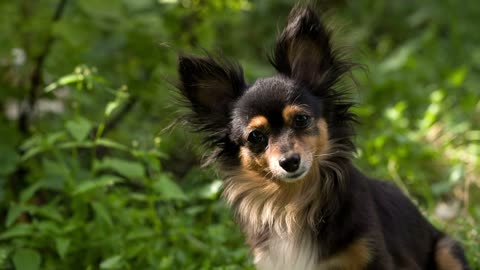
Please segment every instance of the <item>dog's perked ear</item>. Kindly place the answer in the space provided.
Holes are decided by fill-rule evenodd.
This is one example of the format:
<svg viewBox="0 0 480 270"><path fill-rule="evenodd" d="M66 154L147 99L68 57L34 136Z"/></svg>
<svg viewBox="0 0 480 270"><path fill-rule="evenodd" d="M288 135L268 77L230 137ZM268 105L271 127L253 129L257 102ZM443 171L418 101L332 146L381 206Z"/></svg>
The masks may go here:
<svg viewBox="0 0 480 270"><path fill-rule="evenodd" d="M236 63L225 60L218 60L210 57L180 56L178 61L180 82L178 86L181 92L187 99L193 113L190 120L198 129L209 132L218 132L219 129L224 129L229 120L228 114L231 105L242 93L246 86L243 77L243 72L240 66Z"/></svg>
<svg viewBox="0 0 480 270"><path fill-rule="evenodd" d="M292 10L289 16L287 25L277 39L273 54L270 58L270 61L277 70L280 73L313 86L320 86L329 88L334 85L343 74L351 68L348 64L338 59L332 46L330 31L323 25L319 17L312 7L306 7L298 6Z"/></svg>

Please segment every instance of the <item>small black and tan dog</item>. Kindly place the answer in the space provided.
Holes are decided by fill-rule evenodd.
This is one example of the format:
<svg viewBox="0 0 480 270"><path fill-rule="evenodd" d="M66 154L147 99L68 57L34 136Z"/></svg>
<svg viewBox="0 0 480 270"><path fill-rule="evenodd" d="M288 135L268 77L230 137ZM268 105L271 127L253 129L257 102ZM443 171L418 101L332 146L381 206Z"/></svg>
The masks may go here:
<svg viewBox="0 0 480 270"><path fill-rule="evenodd" d="M212 149L211 161L217 162L225 175L223 196L234 210L252 251L257 268L263 270L376 269L428 269L451 270L469 269L462 249L456 241L433 227L401 191L391 184L368 178L352 165L351 158L355 148L352 142L354 115L350 110L353 104L338 86L342 77L350 71L352 64L342 59L332 46L329 30L324 26L315 10L307 5L297 7L292 10L286 27L279 36L270 59L278 74L272 77L259 79L250 86L244 80L241 68L233 62L210 57L181 56L179 60L180 90L192 112L187 118L198 130L206 134L205 141Z"/></svg>

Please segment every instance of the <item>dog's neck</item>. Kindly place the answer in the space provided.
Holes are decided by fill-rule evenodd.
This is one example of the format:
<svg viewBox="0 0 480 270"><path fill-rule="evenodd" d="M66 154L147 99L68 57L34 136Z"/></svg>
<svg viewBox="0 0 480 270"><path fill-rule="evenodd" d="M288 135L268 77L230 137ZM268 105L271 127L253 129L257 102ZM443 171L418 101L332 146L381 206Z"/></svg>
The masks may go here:
<svg viewBox="0 0 480 270"><path fill-rule="evenodd" d="M299 182L287 183L276 180L266 179L254 173L246 171L231 171L226 178L223 196L235 212L237 220L248 236L254 236L262 234L291 235L298 234L299 231L310 231L314 233L323 219L334 213L342 194L343 188L346 180L347 168L350 164L349 159L343 158L323 160L313 167L307 176Z"/></svg>

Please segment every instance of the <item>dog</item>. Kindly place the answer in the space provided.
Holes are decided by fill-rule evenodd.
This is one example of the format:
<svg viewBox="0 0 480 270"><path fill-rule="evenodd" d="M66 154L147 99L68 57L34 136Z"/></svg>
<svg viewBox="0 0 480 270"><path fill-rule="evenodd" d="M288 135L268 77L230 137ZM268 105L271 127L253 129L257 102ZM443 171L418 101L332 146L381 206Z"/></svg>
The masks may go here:
<svg viewBox="0 0 480 270"><path fill-rule="evenodd" d="M344 59L332 45L331 32L325 26L319 13L310 5L298 5L291 10L286 27L278 36L270 61L278 74L257 80L252 84L246 83L240 66L236 62L220 57L179 55L179 93L190 109L187 118L196 131L205 134L205 144L213 151L206 162L216 162L224 176L223 197L234 211L236 219L246 236L246 240L251 249L256 267L261 270L272 270L377 269L381 270L400 269L427 269L450 270L470 269L459 243L430 224L408 198L393 184L369 178L352 165L354 126L357 117L350 111L354 104L342 87L342 80L355 65Z"/></svg>

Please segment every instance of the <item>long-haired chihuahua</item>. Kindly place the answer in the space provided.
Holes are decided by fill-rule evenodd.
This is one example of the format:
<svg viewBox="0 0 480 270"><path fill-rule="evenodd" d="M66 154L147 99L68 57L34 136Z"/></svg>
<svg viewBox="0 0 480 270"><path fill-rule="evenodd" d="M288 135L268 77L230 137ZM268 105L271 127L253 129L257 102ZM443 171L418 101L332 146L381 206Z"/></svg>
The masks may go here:
<svg viewBox="0 0 480 270"><path fill-rule="evenodd" d="M402 192L392 184L367 177L354 167L351 155L356 150L352 141L355 116L351 111L353 103L339 85L353 65L344 59L332 45L330 32L321 21L320 17L310 5L296 6L291 12L286 26L278 37L270 61L278 74L257 80L252 84L245 83L240 65L234 62L216 57L179 56L179 90L191 110L188 119L196 130L205 134L205 142L213 150L209 160L218 163L225 177L223 196L232 208L250 246L257 268L263 270L375 269L383 270L398 269L427 269L450 270L469 269L463 250L457 242L432 226Z"/></svg>

